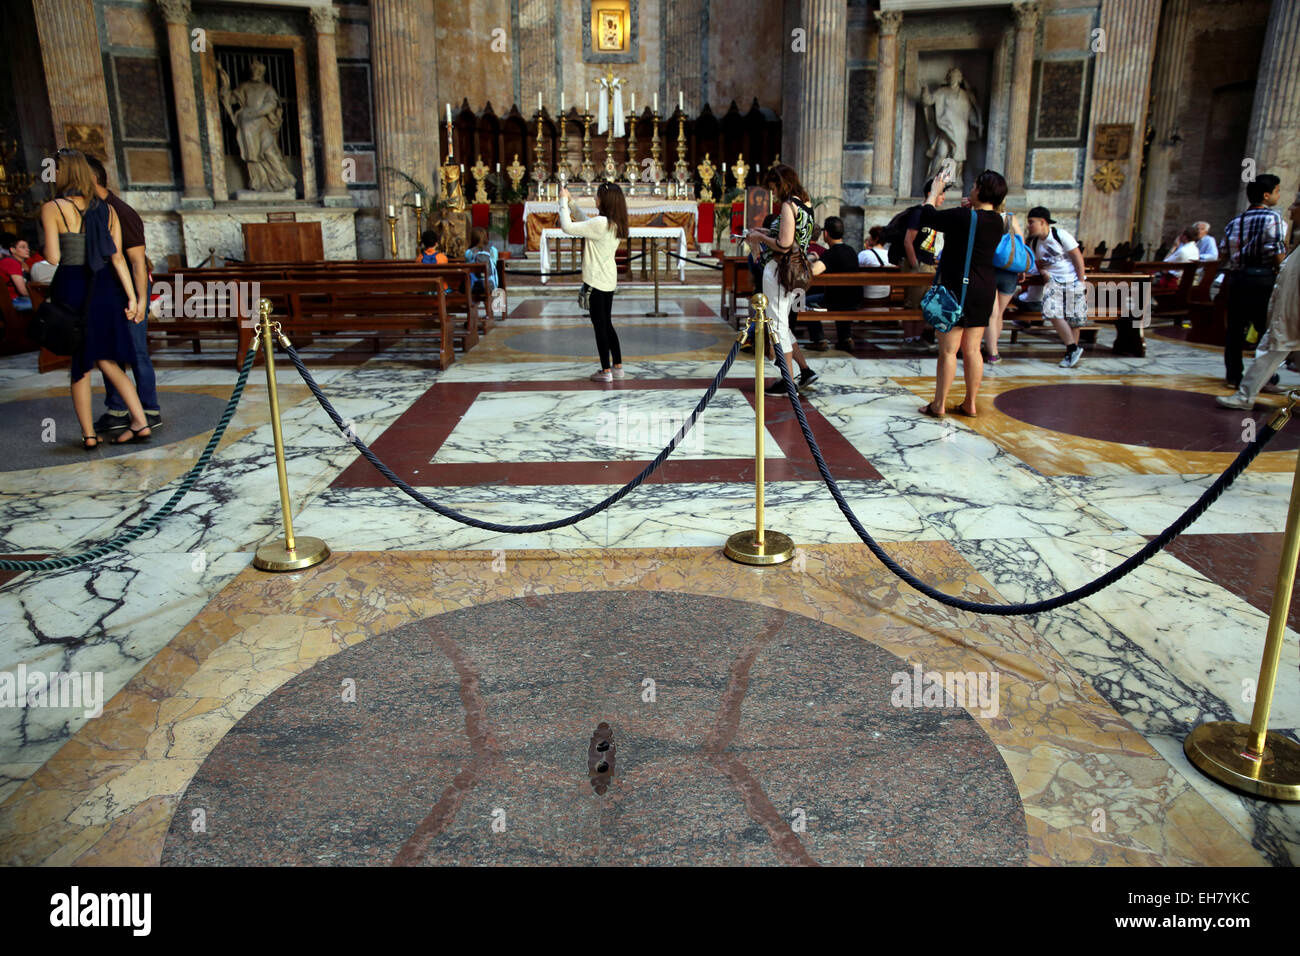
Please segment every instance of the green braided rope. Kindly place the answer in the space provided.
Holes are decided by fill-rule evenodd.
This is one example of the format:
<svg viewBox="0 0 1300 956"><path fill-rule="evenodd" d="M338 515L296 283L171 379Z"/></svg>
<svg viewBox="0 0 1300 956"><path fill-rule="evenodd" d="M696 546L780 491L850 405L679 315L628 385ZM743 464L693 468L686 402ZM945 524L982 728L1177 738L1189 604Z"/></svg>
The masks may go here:
<svg viewBox="0 0 1300 956"><path fill-rule="evenodd" d="M185 476L177 490L156 512L138 524L101 545L76 555L38 560L18 560L0 559L0 571L45 571L71 568L90 562L122 548L156 526L169 515L180 500L192 487L207 466L237 408L256 355L256 348L250 347L227 406L213 434L196 463Z"/></svg>

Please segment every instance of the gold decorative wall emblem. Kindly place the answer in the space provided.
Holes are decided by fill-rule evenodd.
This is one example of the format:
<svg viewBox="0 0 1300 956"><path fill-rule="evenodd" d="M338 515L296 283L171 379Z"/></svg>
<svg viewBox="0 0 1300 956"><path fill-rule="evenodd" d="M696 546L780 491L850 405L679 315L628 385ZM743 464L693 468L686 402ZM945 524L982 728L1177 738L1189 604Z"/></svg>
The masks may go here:
<svg viewBox="0 0 1300 956"><path fill-rule="evenodd" d="M1092 181L1095 187L1103 193L1109 193L1117 191L1124 185L1126 177L1121 168L1114 162L1108 160L1098 165L1092 177Z"/></svg>

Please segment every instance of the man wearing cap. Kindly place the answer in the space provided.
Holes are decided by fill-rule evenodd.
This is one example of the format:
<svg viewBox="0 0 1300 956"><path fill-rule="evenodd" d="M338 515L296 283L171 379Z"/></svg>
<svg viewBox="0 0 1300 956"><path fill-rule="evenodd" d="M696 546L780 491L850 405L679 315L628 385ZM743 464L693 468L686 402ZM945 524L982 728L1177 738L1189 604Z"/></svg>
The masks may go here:
<svg viewBox="0 0 1300 956"><path fill-rule="evenodd" d="M1029 211L1027 221L1030 248L1034 255L1037 270L1044 278L1042 297L1043 316L1052 322L1067 350L1058 367L1075 368L1081 359L1082 351L1075 329L1087 323L1087 291L1084 261L1078 242L1065 230L1055 226L1047 208L1038 205Z"/></svg>

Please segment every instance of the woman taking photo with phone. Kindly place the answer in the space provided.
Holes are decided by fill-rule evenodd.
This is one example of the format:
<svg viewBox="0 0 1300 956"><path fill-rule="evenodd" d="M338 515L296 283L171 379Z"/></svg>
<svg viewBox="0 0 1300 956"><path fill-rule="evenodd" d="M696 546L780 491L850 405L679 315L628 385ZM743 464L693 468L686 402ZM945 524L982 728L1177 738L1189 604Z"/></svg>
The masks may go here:
<svg viewBox="0 0 1300 956"><path fill-rule="evenodd" d="M921 210L921 225L944 234L944 245L936 279L963 307L960 319L948 332L937 332L939 351L937 362L935 399L918 410L929 417L942 418L947 411L974 418L977 413L977 393L982 380L983 366L980 348L995 303L996 285L993 259L1004 229L1003 219L995 210L1004 200L1007 190L1005 179L994 171L986 170L976 177L967 202L963 207L939 211L935 202L949 183L943 171L933 178L930 195ZM944 405L955 374L956 359L959 349L963 357L966 392L964 402L947 410ZM968 275L966 271L968 245L970 250ZM972 231L972 214L976 222Z"/></svg>
<svg viewBox="0 0 1300 956"><path fill-rule="evenodd" d="M592 374L591 380L601 382L624 378L619 341L611 320L613 298L617 285L616 251L621 240L628 238L628 215L624 194L617 184L605 182L598 188L596 197L598 216L582 221L580 211L571 207L570 195L566 187L560 191L560 227L565 234L584 239L582 279L590 288L590 316L594 331L602 370Z"/></svg>
<svg viewBox="0 0 1300 956"><path fill-rule="evenodd" d="M768 314L772 317L788 370L793 378L793 363L797 363L801 370L797 385L801 391L818 377L809 367L790 330L789 317L795 298L795 290L783 288L778 277L778 258L797 246L805 255L813 236L814 219L808 195L794 170L786 164L775 164L764 173L763 186L772 193L774 207L779 209L779 220L775 236L763 230L753 230L745 238L759 254L759 260L763 265L762 291L768 300ZM767 395L788 395L783 380L779 378L765 389Z"/></svg>
<svg viewBox="0 0 1300 956"><path fill-rule="evenodd" d="M45 238L45 258L57 267L49 291L49 300L85 318L83 346L71 358L71 389L74 407L81 429L83 448L90 451L100 444L93 425L90 371L96 367L125 400L131 421L116 444L144 441L151 435L136 389L122 367L134 360L134 348L127 322L143 320L144 310L136 317L137 300L134 285L121 249L121 226L112 207L97 198L94 175L81 152L62 148L56 156L55 199L42 205L41 215Z"/></svg>

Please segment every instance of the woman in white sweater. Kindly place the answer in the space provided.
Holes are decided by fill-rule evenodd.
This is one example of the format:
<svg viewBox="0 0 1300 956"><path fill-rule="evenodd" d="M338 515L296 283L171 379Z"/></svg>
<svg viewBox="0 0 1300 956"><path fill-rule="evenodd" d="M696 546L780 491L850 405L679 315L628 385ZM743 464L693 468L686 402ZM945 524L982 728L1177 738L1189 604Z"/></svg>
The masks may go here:
<svg viewBox="0 0 1300 956"><path fill-rule="evenodd" d="M594 381L607 382L624 377L619 341L611 321L613 296L617 286L616 250L620 241L628 237L628 217L625 197L620 187L612 183L601 183L596 196L598 216L583 221L580 210L572 209L567 188L560 191L560 226L564 234L584 238L582 279L590 288L590 315L602 369L590 377Z"/></svg>

